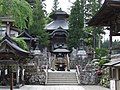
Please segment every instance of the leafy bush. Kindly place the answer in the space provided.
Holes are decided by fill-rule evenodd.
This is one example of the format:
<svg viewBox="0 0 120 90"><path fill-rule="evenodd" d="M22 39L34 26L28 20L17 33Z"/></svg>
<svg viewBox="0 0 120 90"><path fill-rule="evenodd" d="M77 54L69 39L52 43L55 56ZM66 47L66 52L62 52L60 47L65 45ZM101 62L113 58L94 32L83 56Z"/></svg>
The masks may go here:
<svg viewBox="0 0 120 90"><path fill-rule="evenodd" d="M104 74L102 76L100 80L100 85L101 85L108 88L109 86L110 88L110 82L109 73L109 69L107 68L106 67L103 71Z"/></svg>
<svg viewBox="0 0 120 90"><path fill-rule="evenodd" d="M26 42L21 38L13 38L19 47L25 50L28 50L28 47Z"/></svg>
<svg viewBox="0 0 120 90"><path fill-rule="evenodd" d="M99 58L104 57L108 55L108 50L104 48L96 48L95 53L96 51L96 57Z"/></svg>

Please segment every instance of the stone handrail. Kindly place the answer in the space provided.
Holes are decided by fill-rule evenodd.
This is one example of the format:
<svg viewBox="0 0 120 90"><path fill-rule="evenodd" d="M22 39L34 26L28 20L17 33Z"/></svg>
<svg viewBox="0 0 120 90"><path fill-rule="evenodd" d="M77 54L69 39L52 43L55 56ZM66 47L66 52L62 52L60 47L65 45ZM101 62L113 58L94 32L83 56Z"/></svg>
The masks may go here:
<svg viewBox="0 0 120 90"><path fill-rule="evenodd" d="M45 84L47 84L48 74L48 65L46 65L46 79Z"/></svg>
<svg viewBox="0 0 120 90"><path fill-rule="evenodd" d="M80 74L79 67L80 66L76 65L76 75L78 83L79 84L80 84L80 80L79 76Z"/></svg>

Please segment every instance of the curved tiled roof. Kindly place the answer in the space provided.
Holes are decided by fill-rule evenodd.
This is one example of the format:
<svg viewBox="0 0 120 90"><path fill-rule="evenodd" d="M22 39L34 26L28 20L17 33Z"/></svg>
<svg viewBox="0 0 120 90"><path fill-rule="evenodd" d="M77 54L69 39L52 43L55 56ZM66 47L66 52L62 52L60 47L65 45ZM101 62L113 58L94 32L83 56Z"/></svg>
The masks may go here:
<svg viewBox="0 0 120 90"><path fill-rule="evenodd" d="M67 37L68 36L68 32L65 30L59 27L59 28L53 31L53 32L49 35L53 37L53 36L57 34L58 35L65 35Z"/></svg>
<svg viewBox="0 0 120 90"><path fill-rule="evenodd" d="M53 21L46 26L45 29L49 31L50 30L55 30L59 28L60 27L63 29L68 30L69 29L68 26L68 21L66 20L55 20Z"/></svg>
<svg viewBox="0 0 120 90"><path fill-rule="evenodd" d="M4 50L9 49L7 50L11 50L14 54L19 56L23 58L28 57L29 56L29 52L24 50L18 46L17 45L9 36L5 36L2 40L2 42L0 44L0 54L5 53ZM7 53L7 52L6 51L6 53Z"/></svg>
<svg viewBox="0 0 120 90"><path fill-rule="evenodd" d="M68 18L69 16L67 13L61 10L57 10L57 11L51 13L51 15L49 17L53 19L57 19L55 18L59 15L64 16L64 18Z"/></svg>
<svg viewBox="0 0 120 90"><path fill-rule="evenodd" d="M100 9L95 15L95 17L94 15L92 19L90 19L90 21L88 23L89 26L110 26L110 19L112 22L111 18L116 14L119 12L120 12L120 0L105 0L105 1Z"/></svg>
<svg viewBox="0 0 120 90"><path fill-rule="evenodd" d="M62 48L58 48L58 49L53 50L53 53L69 53L70 51L66 49Z"/></svg>

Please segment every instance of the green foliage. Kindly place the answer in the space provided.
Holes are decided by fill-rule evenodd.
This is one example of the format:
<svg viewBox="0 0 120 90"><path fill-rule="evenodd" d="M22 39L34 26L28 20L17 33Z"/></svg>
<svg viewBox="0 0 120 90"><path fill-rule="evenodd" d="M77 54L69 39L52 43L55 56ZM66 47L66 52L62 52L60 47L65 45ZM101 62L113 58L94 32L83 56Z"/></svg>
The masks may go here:
<svg viewBox="0 0 120 90"><path fill-rule="evenodd" d="M109 40L108 39L103 42L102 43L102 48L104 48L108 49L109 47Z"/></svg>
<svg viewBox="0 0 120 90"><path fill-rule="evenodd" d="M85 5L84 3L85 10L84 8L85 12L84 10L85 14L85 20L87 23L89 19L93 17L100 8L101 6L101 1L99 0L85 0Z"/></svg>
<svg viewBox="0 0 120 90"><path fill-rule="evenodd" d="M48 24L53 21L49 16L47 16L45 22L46 20L46 24Z"/></svg>
<svg viewBox="0 0 120 90"><path fill-rule="evenodd" d="M23 50L27 50L28 51L29 50L27 45L25 41L21 38L13 38L19 47L23 49Z"/></svg>
<svg viewBox="0 0 120 90"><path fill-rule="evenodd" d="M53 2L53 6L52 11L57 11L59 7L59 3L58 0L54 0Z"/></svg>
<svg viewBox="0 0 120 90"><path fill-rule="evenodd" d="M2 10L2 4L3 0L0 0L0 13Z"/></svg>
<svg viewBox="0 0 120 90"><path fill-rule="evenodd" d="M108 49L102 48L96 48L95 53L96 51L96 57L98 60L98 64L100 68L106 63L108 62L108 60L104 58L104 57L108 55Z"/></svg>
<svg viewBox="0 0 120 90"><path fill-rule="evenodd" d="M88 47L89 46L93 46L93 37L92 33L93 29L92 27L84 27L84 29L87 34L88 35L83 35L87 37L84 39Z"/></svg>
<svg viewBox="0 0 120 90"><path fill-rule="evenodd" d="M80 0L76 0L72 7L71 12L69 19L69 31L68 44L70 48L75 47L77 47L78 43L80 38L83 38L84 33L83 29L84 25L84 13L83 2Z"/></svg>
<svg viewBox="0 0 120 90"><path fill-rule="evenodd" d="M98 63L98 64L101 68L104 64L108 62L106 59L102 58L101 58Z"/></svg>
<svg viewBox="0 0 120 90"><path fill-rule="evenodd" d="M96 51L97 58L99 58L104 57L108 55L108 50L104 48L96 48L95 53Z"/></svg>
<svg viewBox="0 0 120 90"><path fill-rule="evenodd" d="M31 25L33 20L32 19L32 10L30 5L24 0L4 0L0 2L1 4L0 8L1 12L0 14L3 16L12 16L12 17L15 21L15 25L21 29L26 28L27 28L27 26Z"/></svg>
<svg viewBox="0 0 120 90"><path fill-rule="evenodd" d="M85 22L88 22L97 12L100 8L101 6L101 0L85 0L84 9L85 7L84 12L84 16ZM102 28L100 27L94 28L96 27L88 27L87 29L91 30L91 32L93 36L93 42L92 43L93 45L91 46L95 47L93 48L100 47L100 45L101 39L100 41L101 37L101 34L104 34L104 32Z"/></svg>
<svg viewBox="0 0 120 90"><path fill-rule="evenodd" d="M100 85L105 86L103 87L109 88L110 87L110 83L109 72L109 68L105 68L103 71L103 73L100 79Z"/></svg>
<svg viewBox="0 0 120 90"><path fill-rule="evenodd" d="M49 43L48 38L49 34L48 36L48 32L47 34L46 31L44 29L45 25L45 21L46 19L44 14L44 10L43 9L41 0L35 0L35 3L33 7L33 21L34 21L32 25L30 27L30 33L36 36L38 36L39 40L40 38L40 43L43 45L47 45Z"/></svg>

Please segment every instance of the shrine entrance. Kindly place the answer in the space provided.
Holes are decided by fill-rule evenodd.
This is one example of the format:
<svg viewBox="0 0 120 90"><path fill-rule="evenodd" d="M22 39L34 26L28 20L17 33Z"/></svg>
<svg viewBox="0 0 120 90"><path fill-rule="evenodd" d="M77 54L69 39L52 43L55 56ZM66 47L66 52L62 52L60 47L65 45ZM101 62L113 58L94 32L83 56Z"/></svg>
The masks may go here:
<svg viewBox="0 0 120 90"><path fill-rule="evenodd" d="M67 71L71 70L69 68L69 55L68 57L69 50L60 48L61 49L55 49L52 53L53 61L52 59L51 66L52 70L60 71L64 71L69 70Z"/></svg>
<svg viewBox="0 0 120 90"><path fill-rule="evenodd" d="M55 67L57 71L65 71L65 69L67 65L65 58L65 54L63 53L56 53L56 54Z"/></svg>
<svg viewBox="0 0 120 90"><path fill-rule="evenodd" d="M65 63L56 63L56 65L55 65L57 69L57 71L65 71L66 66Z"/></svg>

